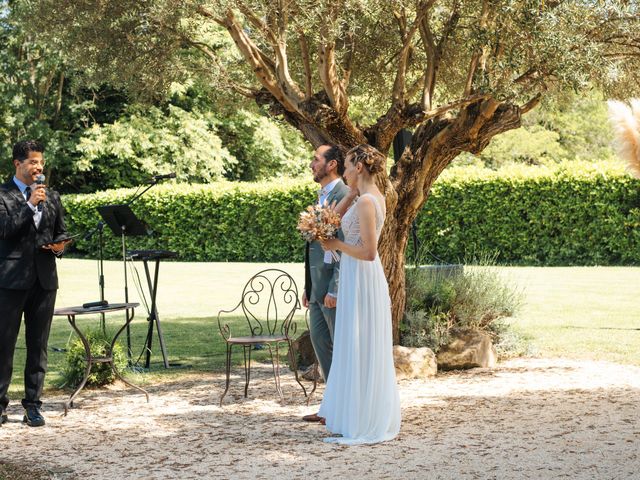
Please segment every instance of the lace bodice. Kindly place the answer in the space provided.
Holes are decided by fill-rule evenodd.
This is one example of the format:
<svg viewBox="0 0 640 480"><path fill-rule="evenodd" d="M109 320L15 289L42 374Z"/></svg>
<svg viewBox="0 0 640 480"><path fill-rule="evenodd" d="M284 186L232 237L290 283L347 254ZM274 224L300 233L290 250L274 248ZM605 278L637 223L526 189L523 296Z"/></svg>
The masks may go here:
<svg viewBox="0 0 640 480"><path fill-rule="evenodd" d="M362 240L360 234L360 220L356 206L358 201L365 196L367 196L371 198L375 206L376 224L376 235L379 240L385 217L384 207L381 206L377 197L369 193L365 193L346 211L342 219L341 226L345 243L352 245L362 245Z"/></svg>

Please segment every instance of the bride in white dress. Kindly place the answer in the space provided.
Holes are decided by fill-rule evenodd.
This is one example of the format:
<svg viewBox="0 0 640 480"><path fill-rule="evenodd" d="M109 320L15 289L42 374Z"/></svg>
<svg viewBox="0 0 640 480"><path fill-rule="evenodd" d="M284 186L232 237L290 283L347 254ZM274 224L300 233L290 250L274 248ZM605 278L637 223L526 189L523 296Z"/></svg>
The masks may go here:
<svg viewBox="0 0 640 480"><path fill-rule="evenodd" d="M360 145L347 152L344 178L353 191L358 191L360 196L344 215L342 221L344 242L336 239L323 242L323 248L342 251L340 269L332 365L318 416L323 417L330 432L342 436L326 438L325 442L349 444L377 443L393 439L399 432L401 419L399 398L393 361L391 308L387 282L377 251L378 241L385 217L385 199L375 184L373 176L384 168L385 157L370 145ZM335 209L345 208L344 203Z"/></svg>

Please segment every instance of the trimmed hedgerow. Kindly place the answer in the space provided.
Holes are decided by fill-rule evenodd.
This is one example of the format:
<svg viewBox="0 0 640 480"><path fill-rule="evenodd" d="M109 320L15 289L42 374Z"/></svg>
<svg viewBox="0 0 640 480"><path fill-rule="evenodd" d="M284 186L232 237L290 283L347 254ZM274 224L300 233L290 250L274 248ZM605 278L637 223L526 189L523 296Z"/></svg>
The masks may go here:
<svg viewBox="0 0 640 480"><path fill-rule="evenodd" d="M640 182L630 177L618 166L574 162L558 166L552 169L534 168L515 168L498 172L465 169L449 172L439 180L417 221L418 238L423 241L423 247L438 257L453 262L488 252L496 254L498 263L529 265L555 265L636 264L640 262Z"/></svg>
<svg viewBox="0 0 640 480"><path fill-rule="evenodd" d="M498 263L529 265L587 265L602 264L627 265L640 263L640 181L630 178L619 166L574 162L552 168L520 167L494 172L469 168L448 170L435 184L429 199L417 220L417 232L423 248L442 259L453 262L488 252L496 254ZM302 261L303 243L295 227L299 213L314 200L317 186L311 182L282 180L278 182L249 184L221 183L206 185L162 185L151 190L134 203L132 210L150 226L151 236L127 238L127 247L131 249L164 249L178 251L182 261L246 261L251 262ZM114 190L95 194L63 197L69 230L75 233L89 231L99 221L96 206L123 202L133 194L133 190ZM105 258L118 258L121 253L120 240L105 228ZM88 240L79 240L76 245L77 254L95 256L97 252L97 234Z"/></svg>
<svg viewBox="0 0 640 480"><path fill-rule="evenodd" d="M135 214L149 226L150 236L127 237L127 249L160 249L176 251L182 261L300 261L303 254L303 243L295 228L298 214L313 201L317 187L311 182L282 181L256 184L223 182L206 185L162 185L149 191L131 206ZM111 204L124 203L135 191L121 189L86 195L64 196L68 230L74 232L89 232L101 219L95 207ZM121 254L121 241L106 227L104 231L105 258L119 258ZM97 254L98 234L87 240L78 240L75 246L78 254L93 256Z"/></svg>

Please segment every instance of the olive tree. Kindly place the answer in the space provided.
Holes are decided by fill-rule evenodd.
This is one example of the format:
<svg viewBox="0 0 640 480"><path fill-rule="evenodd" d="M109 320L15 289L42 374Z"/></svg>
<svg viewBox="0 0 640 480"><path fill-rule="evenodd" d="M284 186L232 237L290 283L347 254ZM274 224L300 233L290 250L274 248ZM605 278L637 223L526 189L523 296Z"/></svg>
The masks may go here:
<svg viewBox="0 0 640 480"><path fill-rule="evenodd" d="M528 0L134 0L61 2L57 0L40 0L25 11L35 30L65 47L76 64L90 78L122 84L149 96L162 91L174 82L202 82L214 90L224 90L248 98L297 128L313 146L332 141L348 147L367 142L386 154L401 128L414 131L410 145L378 180L387 198L387 219L378 248L389 280L396 342L405 302L404 273L406 247L412 221L427 200L432 183L461 152L480 153L497 134L520 127L522 117L541 101L571 89L578 91L595 86L611 96L626 96L640 91L640 7L636 1Z"/></svg>

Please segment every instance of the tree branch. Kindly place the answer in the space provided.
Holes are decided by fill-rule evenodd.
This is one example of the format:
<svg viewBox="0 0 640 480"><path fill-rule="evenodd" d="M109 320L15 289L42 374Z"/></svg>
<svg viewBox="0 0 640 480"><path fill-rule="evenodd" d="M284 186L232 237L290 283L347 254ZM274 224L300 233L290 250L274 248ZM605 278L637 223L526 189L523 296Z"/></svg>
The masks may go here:
<svg viewBox="0 0 640 480"><path fill-rule="evenodd" d="M427 110L431 108L432 104L432 92L434 91L436 67L436 47L434 38L430 26L428 18L424 18L420 31L421 37L427 58L427 66L425 70L422 97L421 103L423 110Z"/></svg>
<svg viewBox="0 0 640 480"><path fill-rule="evenodd" d="M469 95L472 93L473 83L474 76L477 69L480 57L480 53L476 51L472 56L468 71L464 89L464 95Z"/></svg>
<svg viewBox="0 0 640 480"><path fill-rule="evenodd" d="M300 28L298 28L298 38L304 67L305 75L305 100L309 100L313 94L311 66L309 49L307 40L304 31Z"/></svg>
<svg viewBox="0 0 640 480"><path fill-rule="evenodd" d="M320 30L319 59L318 64L320 79L331 105L340 116L345 116L348 109L348 98L343 84L339 79L335 56L335 39L330 39L329 30L329 26L336 21L337 9L337 5L331 4L326 16L326 21L322 23Z"/></svg>
<svg viewBox="0 0 640 480"><path fill-rule="evenodd" d="M469 72L473 74L474 76L478 66L483 73L486 74L487 66L487 61L489 54L489 50L487 45L483 45L480 49L476 54L478 56L475 67L473 72ZM489 11L489 0L483 0L481 14L479 24L481 30L487 30ZM473 82L473 76L471 78L471 86Z"/></svg>
<svg viewBox="0 0 640 480"><path fill-rule="evenodd" d="M518 84L525 83L531 79L536 80L541 74L541 73L537 66L532 66L532 67L515 79L514 78L513 83Z"/></svg>
<svg viewBox="0 0 640 480"><path fill-rule="evenodd" d="M432 119L439 117L452 110L463 108L474 103L488 99L490 96L487 94L472 94L472 95L465 97L426 111L417 109L418 105L412 105L407 107L406 111L409 112L413 111L418 113L411 114L405 126L414 126Z"/></svg>
<svg viewBox="0 0 640 480"><path fill-rule="evenodd" d="M260 31L267 41L272 45L277 44L277 39L275 34L271 28L264 22L242 1L238 0L237 2L237 6L240 11L251 24Z"/></svg>
<svg viewBox="0 0 640 480"><path fill-rule="evenodd" d="M407 100L411 99L412 98L423 88L425 80L426 75L426 71L409 87L407 89L406 96Z"/></svg>
<svg viewBox="0 0 640 480"><path fill-rule="evenodd" d="M477 139L478 133L480 129L494 114L497 109L501 104L491 96L483 101L480 105L479 111L476 118L468 132L469 137L473 143Z"/></svg>
<svg viewBox="0 0 640 480"><path fill-rule="evenodd" d="M347 35L347 45L348 45L344 63L342 84L345 91L347 90L350 81L353 65L353 61L355 53L355 48L356 43L355 36L351 31Z"/></svg>
<svg viewBox="0 0 640 480"><path fill-rule="evenodd" d="M348 107L347 98L343 86L338 77L335 56L335 43L323 41L320 46L319 67L319 75L332 107L341 114L345 114Z"/></svg>
<svg viewBox="0 0 640 480"><path fill-rule="evenodd" d="M238 1L238 8L247 19L254 26L260 31L267 42L273 50L275 57L275 65L274 74L281 88L285 92L289 92L292 96L297 98L302 102L303 96L300 88L291 77L288 67L287 46L287 33L288 19L287 6L283 0L278 0L275 11L269 16L270 22L266 23L250 8L242 1Z"/></svg>
<svg viewBox="0 0 640 480"><path fill-rule="evenodd" d="M407 32L406 27L406 18L403 19L404 11L398 18L401 26L400 30L406 32L403 39L403 45L400 51L396 75L392 92L392 108L400 108L405 102L406 71L410 52L414 35L419 29L424 19L435 0L429 0L420 3L416 12L416 17L412 26Z"/></svg>
<svg viewBox="0 0 640 480"><path fill-rule="evenodd" d="M222 21L222 25L226 28L247 62L252 68L256 76L260 82L283 106L287 111L299 111L299 102L303 101L303 96L298 88L291 83L287 82L288 73L286 70L286 54L280 61L276 61L276 67L264 60L264 55L247 34L242 27L237 21L232 11L228 9L225 17ZM203 7L198 7L199 12ZM285 55L282 51L278 54Z"/></svg>
<svg viewBox="0 0 640 480"><path fill-rule="evenodd" d="M524 114L528 112L534 108L540 103L542 96L540 93L538 93L526 103L520 107L519 107L522 114Z"/></svg>

